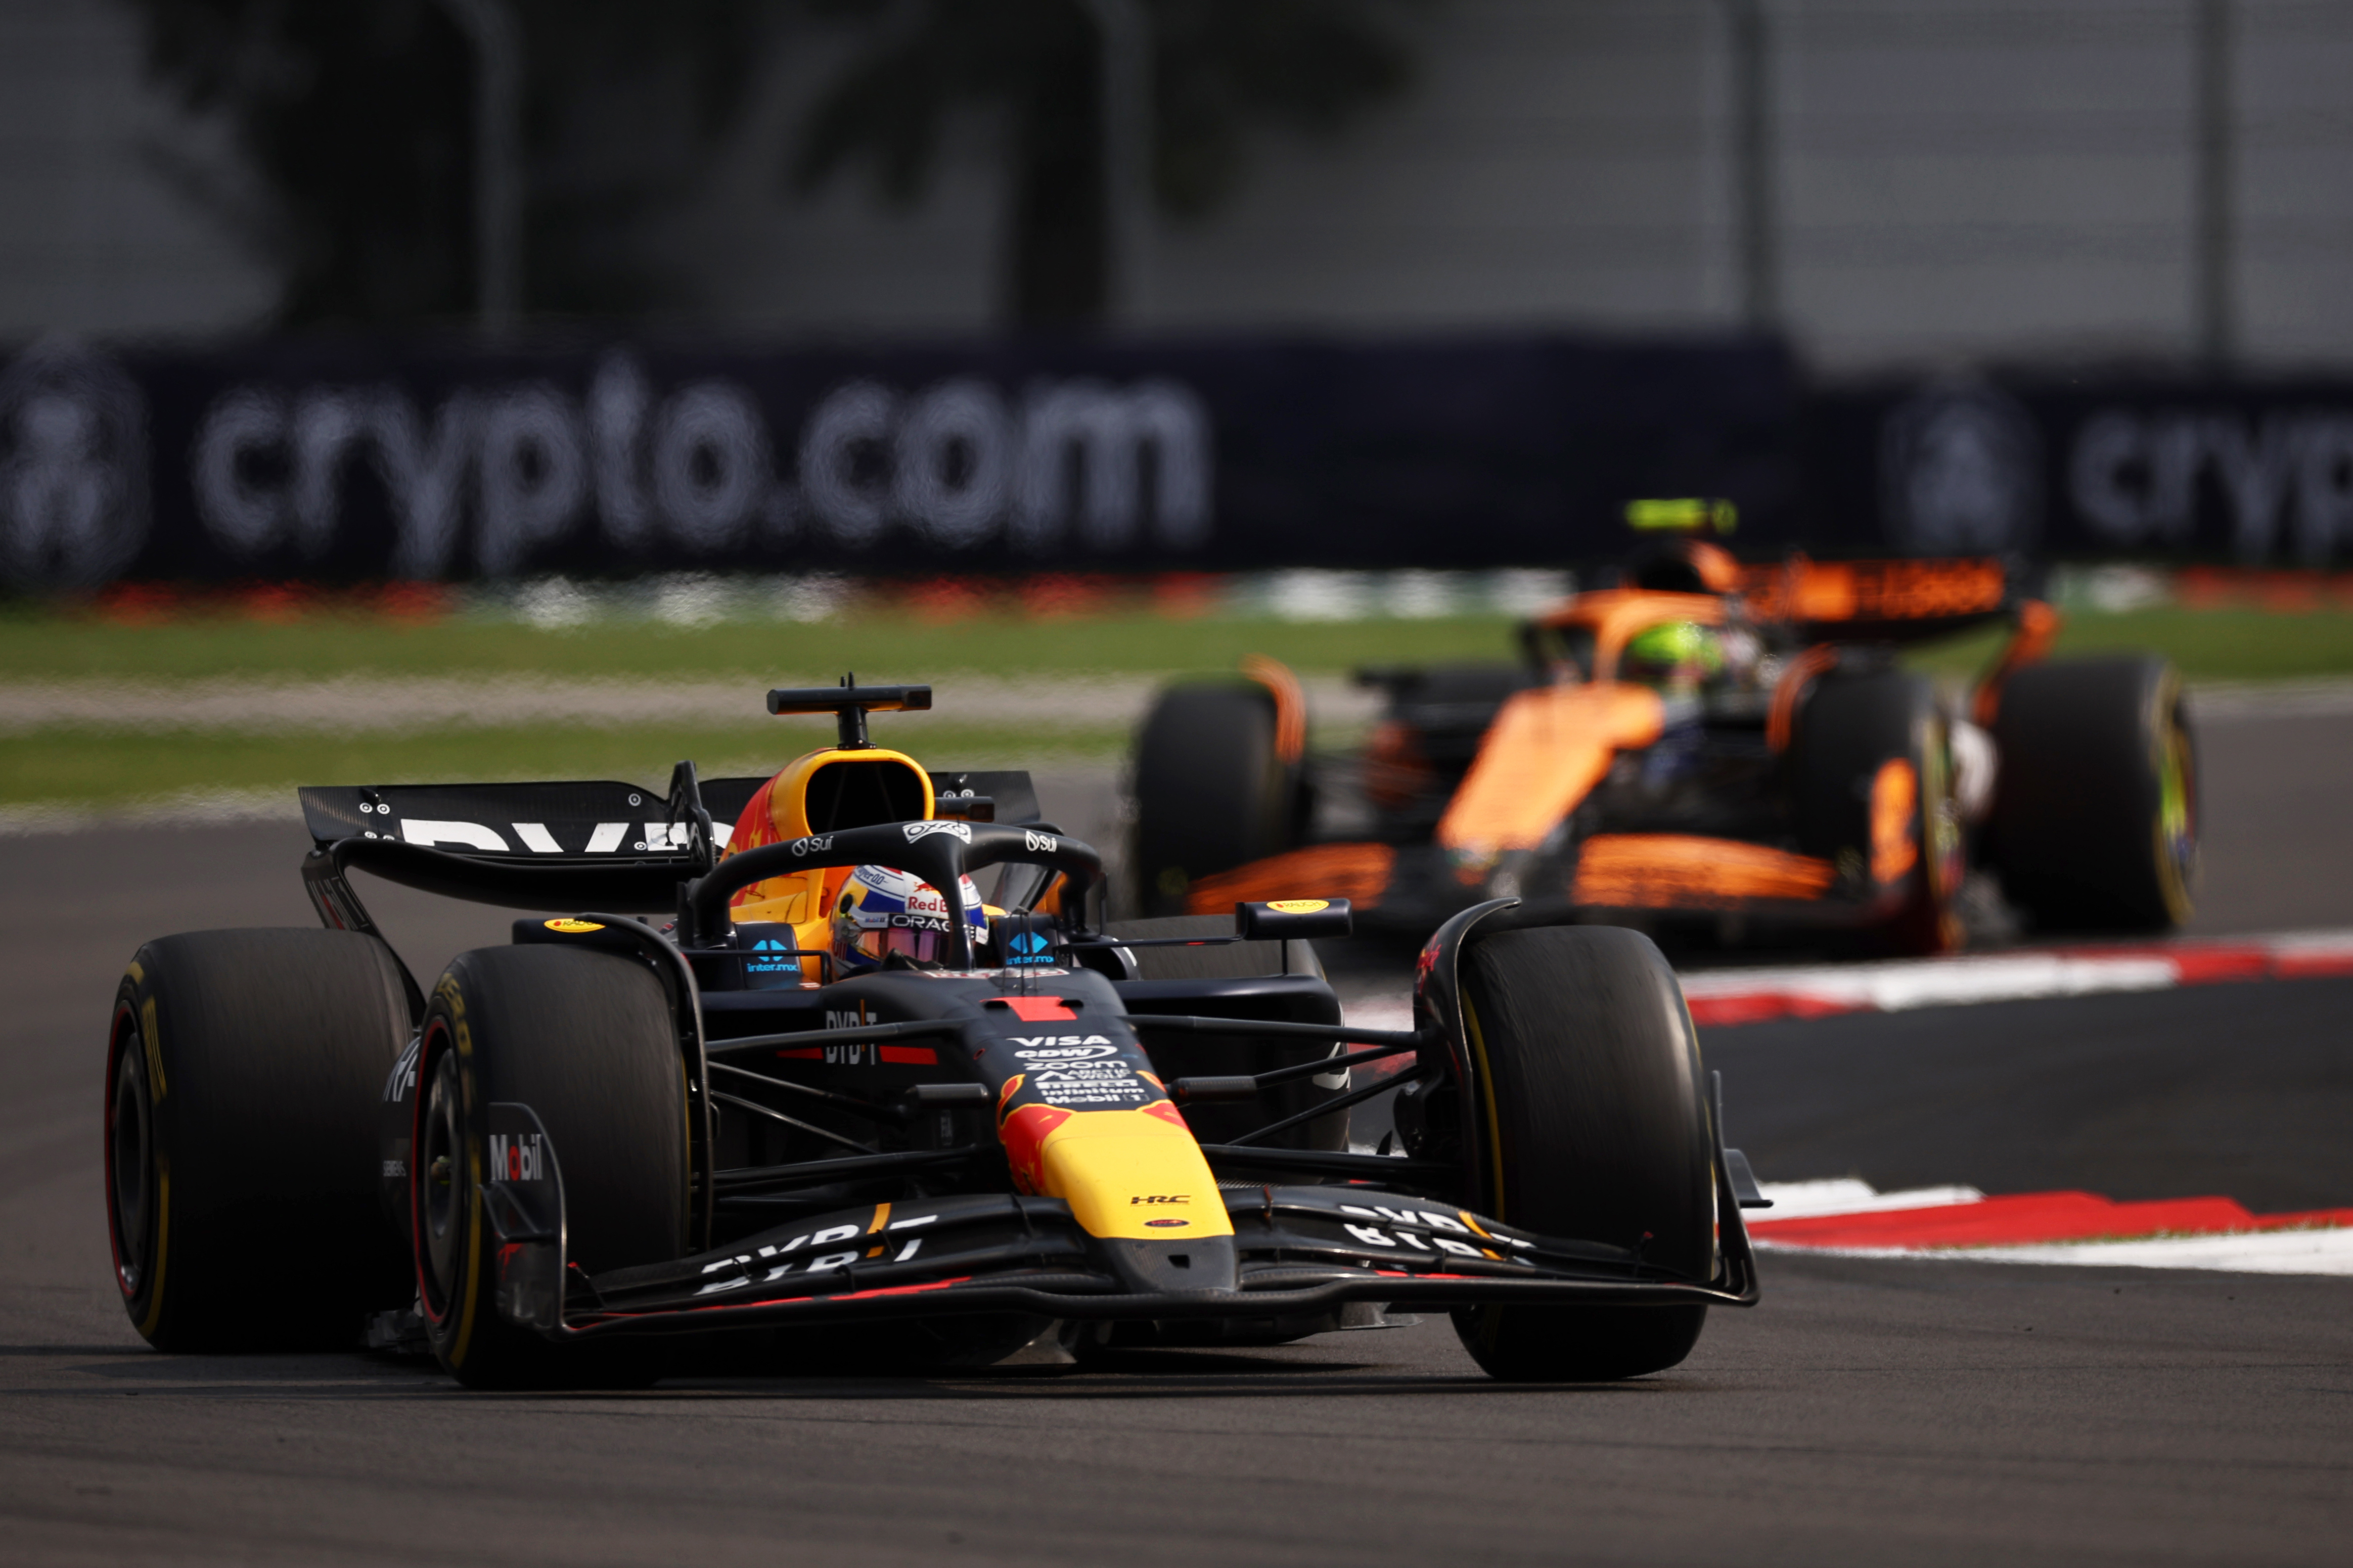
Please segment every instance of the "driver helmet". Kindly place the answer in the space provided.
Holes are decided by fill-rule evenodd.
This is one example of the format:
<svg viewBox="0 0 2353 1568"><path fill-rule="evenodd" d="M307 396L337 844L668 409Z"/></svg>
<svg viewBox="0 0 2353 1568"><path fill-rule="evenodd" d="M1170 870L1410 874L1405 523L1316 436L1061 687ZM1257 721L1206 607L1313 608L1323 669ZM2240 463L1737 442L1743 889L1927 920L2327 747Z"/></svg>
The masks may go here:
<svg viewBox="0 0 2353 1568"><path fill-rule="evenodd" d="M1715 631L1692 620L1662 622L1645 628L1628 641L1620 658L1620 679L1678 692L1694 691L1704 683L1721 676L1725 668L1724 650Z"/></svg>
<svg viewBox="0 0 2353 1568"><path fill-rule="evenodd" d="M896 953L915 965L939 965L955 960L946 900L934 887L904 871L876 865L860 865L844 882L832 908L830 947L841 973L871 971ZM974 879L965 875L961 880L965 921L977 955L987 936L987 918Z"/></svg>

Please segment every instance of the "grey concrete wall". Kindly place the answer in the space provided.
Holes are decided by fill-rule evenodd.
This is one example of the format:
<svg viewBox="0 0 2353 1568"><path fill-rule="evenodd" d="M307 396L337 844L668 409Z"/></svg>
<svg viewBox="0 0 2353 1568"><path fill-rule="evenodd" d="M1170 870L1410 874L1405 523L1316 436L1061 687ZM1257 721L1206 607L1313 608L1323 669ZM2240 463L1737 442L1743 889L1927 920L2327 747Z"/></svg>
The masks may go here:
<svg viewBox="0 0 2353 1568"><path fill-rule="evenodd" d="M267 274L161 172L158 153L204 153L203 137L144 91L137 27L128 11L105 0L0 0L0 341L51 331L202 331L237 328L257 319L269 306L272 287Z"/></svg>
<svg viewBox="0 0 2353 1568"><path fill-rule="evenodd" d="M2000 360L2178 359L2196 346L2195 0L1766 0L1774 150L1771 188L1779 318L1814 362L1834 372ZM1157 226L1142 324L1154 330L1401 330L1536 325L1702 331L1735 323L1741 296L1731 33L1724 0L1442 0L1426 15L1417 88L1333 144L1263 137L1251 183L1210 223ZM2344 0L2232 0L2232 314L2242 363L2275 369L2353 361L2353 5ZM709 253L743 318L787 330L988 326L1001 246L983 126L920 217L889 214L848 191L803 210L774 205L778 148L814 59L804 38L780 70L765 128L711 192L712 225L741 233L741 248ZM735 270L731 256L763 258L760 273Z"/></svg>
<svg viewBox="0 0 2353 1568"><path fill-rule="evenodd" d="M1777 7L1786 317L1816 357L1832 363L1989 353L2172 353L2189 346L2192 184L2189 5L2182 0L2072 0L2065 5L2005 0L1873 5L1804 0Z"/></svg>
<svg viewBox="0 0 2353 1568"><path fill-rule="evenodd" d="M1175 327L1274 322L1339 328L1543 324L1694 328L1728 322L1736 295L1728 263L1721 23L1706 0L1451 0L1429 14L1419 80L1411 97L1376 113L1343 142L1323 145L1264 139L1256 179L1234 206L1200 229L1162 228L1150 321Z"/></svg>
<svg viewBox="0 0 2353 1568"><path fill-rule="evenodd" d="M2239 228L2242 248L2236 300L2247 353L2258 362L2346 361L2353 356L2353 6L2339 0L2261 0L2247 9L2237 76L2240 142Z"/></svg>
<svg viewBox="0 0 2353 1568"><path fill-rule="evenodd" d="M1780 317L1817 363L1845 371L1991 359L2177 358L2195 346L2194 0L1767 0L1776 150L1773 184ZM1734 323L1741 297L1725 0L1438 0L1423 16L1421 77L1414 91L1329 145L1270 135L1241 197L1208 224L1159 226L1143 325L1160 331L1392 331L1531 326L1704 331ZM250 320L268 301L269 279L159 175L146 148L191 137L142 91L129 17L108 0L0 1L0 335L47 328L212 330ZM1004 245L991 126L963 127L929 201L913 211L888 209L855 183L799 205L782 191L788 130L837 47L818 31L788 29L750 123L659 240L693 287L682 324L790 335L977 333L998 323ZM2234 0L2232 314L2244 362L2264 369L2353 363L2353 4L2346 0Z"/></svg>
<svg viewBox="0 0 2353 1568"><path fill-rule="evenodd" d="M2186 354L2196 346L2194 0L1786 0L1778 5L1786 319L1810 353L1832 366L1992 356L2039 358ZM2274 366L2353 357L2353 296L2341 286L2353 251L2353 121L2344 90L2353 61L2353 5L2302 0L2233 0L2232 299L2244 359Z"/></svg>
<svg viewBox="0 0 2353 1568"><path fill-rule="evenodd" d="M797 121L842 50L839 36L807 26L784 30L765 80L734 144L716 163L677 226L671 265L694 281L687 322L759 331L816 335L978 333L995 326L999 315L1002 188L992 123L970 119L949 140L929 193L913 207L892 205L875 194L866 169L850 169L812 199L788 195L789 152Z"/></svg>

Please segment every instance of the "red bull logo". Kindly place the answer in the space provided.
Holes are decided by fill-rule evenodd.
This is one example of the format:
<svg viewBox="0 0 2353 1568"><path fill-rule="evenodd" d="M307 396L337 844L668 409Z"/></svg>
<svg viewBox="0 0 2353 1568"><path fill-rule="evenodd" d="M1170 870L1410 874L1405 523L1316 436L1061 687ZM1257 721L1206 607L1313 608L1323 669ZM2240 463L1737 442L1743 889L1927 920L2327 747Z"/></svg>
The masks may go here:
<svg viewBox="0 0 2353 1568"><path fill-rule="evenodd" d="M1025 1193L1036 1194L1042 1191L1041 1153L1045 1138L1076 1113L1071 1110L1048 1105L1033 1103L1015 1109L1000 1125L1000 1135L1017 1189Z"/></svg>

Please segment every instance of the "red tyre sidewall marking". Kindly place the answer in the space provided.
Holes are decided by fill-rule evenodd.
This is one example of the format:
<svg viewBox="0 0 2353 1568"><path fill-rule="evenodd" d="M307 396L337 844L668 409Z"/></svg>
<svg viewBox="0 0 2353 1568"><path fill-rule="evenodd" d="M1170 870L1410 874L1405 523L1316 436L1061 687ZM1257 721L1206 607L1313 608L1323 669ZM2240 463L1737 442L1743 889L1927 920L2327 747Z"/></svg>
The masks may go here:
<svg viewBox="0 0 2353 1568"><path fill-rule="evenodd" d="M438 1329L447 1325L449 1312L436 1310L430 1278L425 1216L419 1196L423 1180L424 1126L427 1094L441 1050L448 1047L448 1031L438 1019L428 1021L417 1061L416 1084L413 1089L412 1129L408 1185L411 1215L412 1262L417 1274L417 1298L424 1315ZM463 1102L459 1109L462 1133ZM453 1169L453 1181L459 1173ZM453 1209L453 1221L459 1217Z"/></svg>

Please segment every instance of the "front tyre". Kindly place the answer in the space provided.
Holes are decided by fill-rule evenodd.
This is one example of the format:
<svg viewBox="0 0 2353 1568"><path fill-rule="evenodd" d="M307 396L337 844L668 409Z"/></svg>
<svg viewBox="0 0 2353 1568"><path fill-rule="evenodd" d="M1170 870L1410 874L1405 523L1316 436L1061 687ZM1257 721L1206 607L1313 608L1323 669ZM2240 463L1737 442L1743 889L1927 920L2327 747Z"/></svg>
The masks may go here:
<svg viewBox="0 0 2353 1568"><path fill-rule="evenodd" d="M406 990L396 962L378 940L345 931L247 928L158 938L139 949L119 988L110 1032L105 1086L104 1160L109 1231L117 1281L132 1324L156 1349L177 1352L355 1344L367 1311L400 1306L410 1295L399 1245L377 1208L377 1121L388 1076L410 1031Z"/></svg>
<svg viewBox="0 0 2353 1568"><path fill-rule="evenodd" d="M1619 927L1554 927L1500 932L1476 942L1462 957L1466 1021L1474 1066L1486 1076L1480 1113L1487 1125L1484 1179L1494 1216L1548 1236L1610 1243L1683 1279L1705 1282L1717 1273L1714 1148L1695 1038L1675 975L1648 937ZM1673 1367L1689 1354L1705 1321L1705 1304L1662 1307L1486 1305L1455 1312L1456 1331L1475 1361L1493 1376L1512 1381L1607 1381Z"/></svg>
<svg viewBox="0 0 2353 1568"><path fill-rule="evenodd" d="M564 1186L568 1261L590 1273L682 1257L688 1235L689 1138L683 1059L663 984L643 963L604 952L534 944L460 953L435 986L423 1031L410 1179L416 1273L428 1342L444 1366L464 1384L480 1388L635 1385L659 1375L656 1347L644 1342L562 1345L501 1319L496 1306L498 1238L484 1212L488 1106L518 1101L536 1112L554 1150Z"/></svg>

